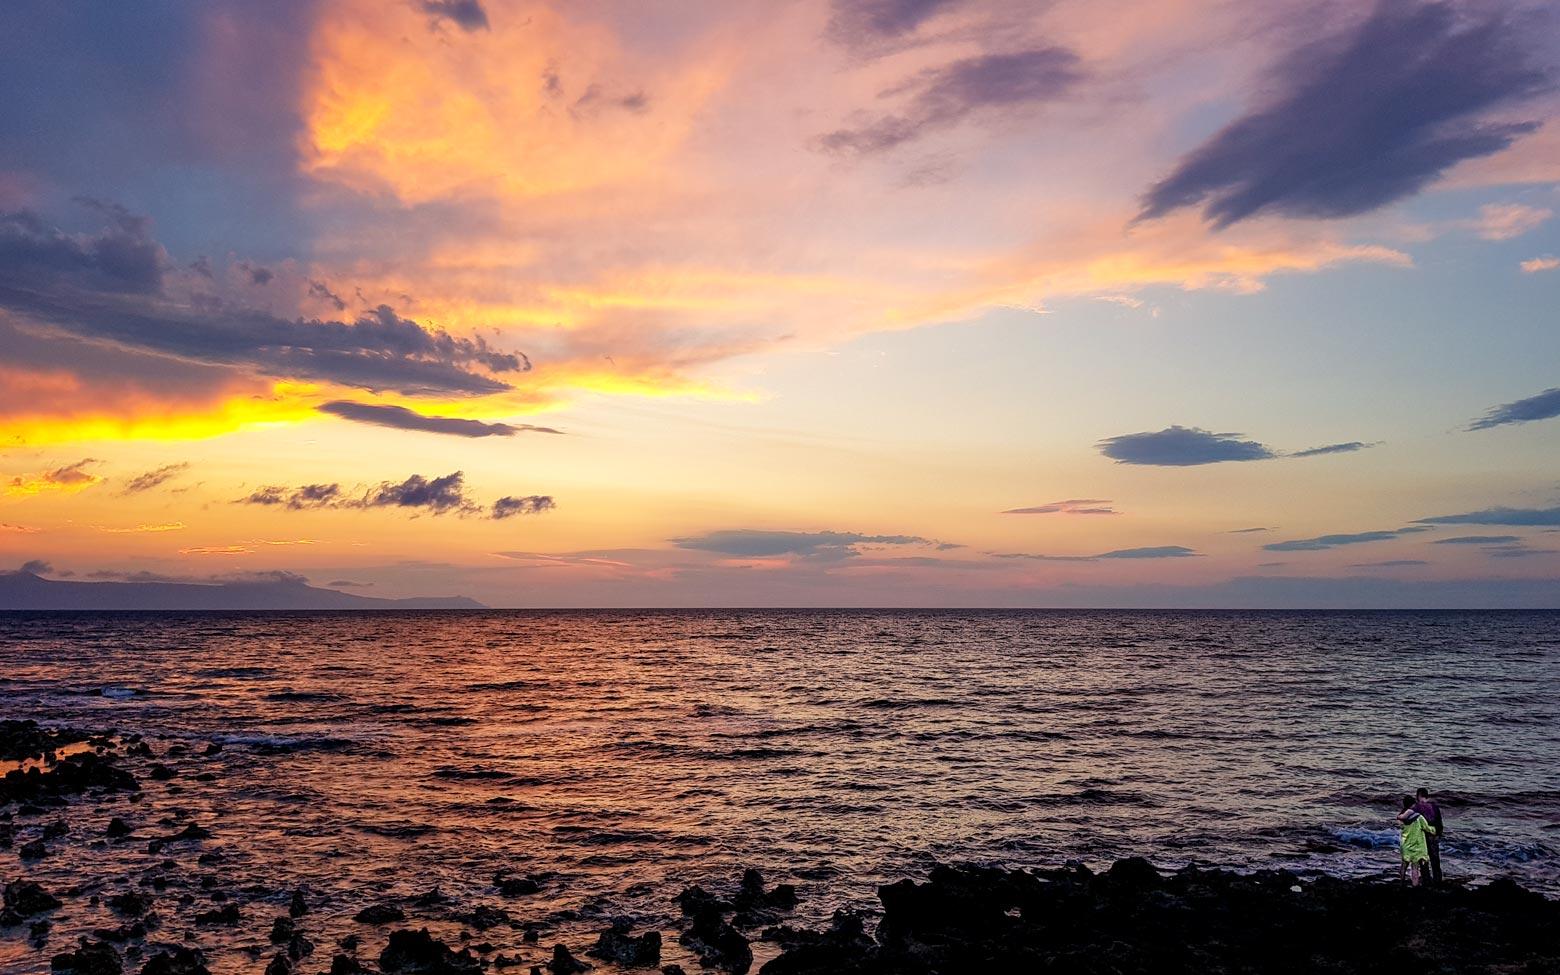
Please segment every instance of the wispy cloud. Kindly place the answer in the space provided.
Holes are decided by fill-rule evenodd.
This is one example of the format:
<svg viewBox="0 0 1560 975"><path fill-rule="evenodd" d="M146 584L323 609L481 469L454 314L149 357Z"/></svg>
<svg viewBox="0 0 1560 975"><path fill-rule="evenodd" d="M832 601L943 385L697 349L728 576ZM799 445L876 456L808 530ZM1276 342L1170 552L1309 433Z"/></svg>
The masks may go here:
<svg viewBox="0 0 1560 975"><path fill-rule="evenodd" d="M136 534L161 533L184 530L187 526L182 522L152 523L126 527L96 526L98 531L114 534Z"/></svg>
<svg viewBox="0 0 1560 975"><path fill-rule="evenodd" d="M1432 564L1428 561L1415 559L1397 559L1374 562L1351 563L1350 568L1390 568L1426 566Z"/></svg>
<svg viewBox="0 0 1560 975"><path fill-rule="evenodd" d="M426 415L401 406L344 401L331 401L319 406L318 411L349 420L398 429L450 435L473 438L496 436L510 437L523 432L558 434L562 432L550 427L525 424L490 423L472 419Z"/></svg>
<svg viewBox="0 0 1560 975"><path fill-rule="evenodd" d="M1524 273L1536 273L1560 269L1560 258L1548 254L1520 262L1519 267Z"/></svg>
<svg viewBox="0 0 1560 975"><path fill-rule="evenodd" d="M102 482L103 478L87 468L100 462L93 458L85 458L74 463L35 474L13 476L5 485L4 493L12 495L33 495L48 491L59 491L72 492L82 490Z"/></svg>
<svg viewBox="0 0 1560 975"><path fill-rule="evenodd" d="M1475 231L1482 239L1496 241L1509 240L1527 233L1547 222L1555 213L1551 209L1520 204L1488 204L1480 207L1479 216L1471 223Z"/></svg>
<svg viewBox="0 0 1560 975"><path fill-rule="evenodd" d="M1462 524L1475 525L1494 525L1518 527L1535 526L1560 526L1560 507L1536 508L1493 507L1476 511L1417 519L1415 523L1427 525Z"/></svg>
<svg viewBox="0 0 1560 975"><path fill-rule="evenodd" d="M1364 213L1418 192L1460 161L1495 154L1538 126L1532 122L1507 120L1514 106L1549 87L1553 79L1532 53L1539 43L1517 17L1498 12L1477 17L1450 3L1415 0L1383 0L1368 18L1343 35L1303 44L1279 65L1266 89L1275 92L1268 102L1233 122L1180 161L1172 173L1145 193L1141 218L1156 218L1183 207L1202 205L1205 219L1220 228L1264 212L1307 218L1341 217Z"/></svg>
<svg viewBox="0 0 1560 975"><path fill-rule="evenodd" d="M1311 538L1289 540L1267 544L1262 547L1269 551L1319 551L1343 546L1392 540L1407 534L1412 534L1428 530L1425 526L1420 525L1394 530L1372 531L1353 533L1328 534Z"/></svg>
<svg viewBox="0 0 1560 975"><path fill-rule="evenodd" d="M1492 408L1485 416L1475 421L1467 428L1471 431L1487 429L1507 424L1522 423L1560 416L1560 387L1546 390L1536 395Z"/></svg>
<svg viewBox="0 0 1560 975"><path fill-rule="evenodd" d="M1029 515L1038 514L1103 515L1113 515L1119 513L1109 506L1114 502L1106 499L1072 499L1033 506L1008 509L1001 513L1006 514Z"/></svg>
<svg viewBox="0 0 1560 975"><path fill-rule="evenodd" d="M714 530L702 535L669 539L673 545L682 549L701 551L742 558L757 558L793 556L812 561L837 561L860 556L864 546L920 546L939 547L939 542L919 536L905 535L875 535L853 532L825 531L809 532L744 529Z"/></svg>
<svg viewBox="0 0 1560 975"><path fill-rule="evenodd" d="M1169 545L1120 549L1092 555L1066 556L1025 553L991 553L992 557L1002 559L1027 560L1055 562L1093 562L1103 560L1125 559L1129 560L1197 557L1201 554L1188 547Z"/></svg>
<svg viewBox="0 0 1560 975"><path fill-rule="evenodd" d="M1519 536L1511 535L1473 535L1451 537L1434 540L1433 544L1448 545L1478 545L1501 544L1521 541Z"/></svg>
<svg viewBox="0 0 1560 975"><path fill-rule="evenodd" d="M144 473L137 476L125 483L121 490L123 494L135 494L151 490L160 486L188 470L190 466L187 462L166 465Z"/></svg>
<svg viewBox="0 0 1560 975"><path fill-rule="evenodd" d="M1046 47L1008 53L986 54L960 60L925 72L888 91L882 97L910 96L908 102L900 112L881 115L865 123L828 132L817 139L824 151L850 155L868 155L884 152L919 138L928 131L950 127L978 114L1017 108L1056 99L1082 78L1078 56L1061 47Z"/></svg>
<svg viewBox="0 0 1560 975"><path fill-rule="evenodd" d="M1299 458L1344 453L1351 453L1370 448L1377 445L1369 443L1355 441L1326 445L1298 451L1288 454L1287 456Z"/></svg>

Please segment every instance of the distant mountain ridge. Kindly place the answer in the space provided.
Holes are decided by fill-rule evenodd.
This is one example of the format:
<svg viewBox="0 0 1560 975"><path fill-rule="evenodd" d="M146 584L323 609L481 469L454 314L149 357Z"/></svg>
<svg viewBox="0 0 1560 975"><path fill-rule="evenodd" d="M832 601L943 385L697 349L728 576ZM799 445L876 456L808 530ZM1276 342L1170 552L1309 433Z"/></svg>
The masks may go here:
<svg viewBox="0 0 1560 975"><path fill-rule="evenodd" d="M169 610L174 611L412 609L486 609L486 605L464 596L393 599L369 597L312 586L300 579L198 583L164 582L87 582L46 579L29 571L0 573L0 610Z"/></svg>

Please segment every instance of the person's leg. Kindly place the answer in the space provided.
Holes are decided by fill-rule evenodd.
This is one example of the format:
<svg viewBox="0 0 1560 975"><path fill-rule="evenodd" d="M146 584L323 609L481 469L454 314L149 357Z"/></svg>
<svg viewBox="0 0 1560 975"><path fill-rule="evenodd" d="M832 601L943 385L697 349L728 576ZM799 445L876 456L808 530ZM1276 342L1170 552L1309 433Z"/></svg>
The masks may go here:
<svg viewBox="0 0 1560 975"><path fill-rule="evenodd" d="M1428 844L1430 875L1432 881L1436 886L1442 883L1442 872L1439 855L1439 837L1431 837Z"/></svg>
<svg viewBox="0 0 1560 975"><path fill-rule="evenodd" d="M1416 861L1408 865L1409 881L1411 887L1419 887L1421 883L1421 877L1422 871L1420 862Z"/></svg>

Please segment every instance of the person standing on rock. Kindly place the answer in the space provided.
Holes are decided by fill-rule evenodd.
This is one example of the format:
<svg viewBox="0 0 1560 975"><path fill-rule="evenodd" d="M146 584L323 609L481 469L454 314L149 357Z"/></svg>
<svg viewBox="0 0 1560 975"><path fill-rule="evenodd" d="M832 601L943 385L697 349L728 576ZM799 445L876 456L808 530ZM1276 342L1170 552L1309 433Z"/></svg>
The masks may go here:
<svg viewBox="0 0 1560 975"><path fill-rule="evenodd" d="M1427 845L1431 882L1437 885L1441 884L1443 880L1439 854L1439 845L1444 830L1441 809L1431 798L1426 788L1422 787L1417 790L1414 809L1427 820L1433 831L1427 838Z"/></svg>
<svg viewBox="0 0 1560 975"><path fill-rule="evenodd" d="M1429 858L1428 836L1434 834L1434 829L1425 816L1415 809L1415 797L1405 795L1402 799L1402 810L1397 818L1401 828L1400 843L1400 880L1405 879L1412 886L1420 886L1425 871L1428 866Z"/></svg>

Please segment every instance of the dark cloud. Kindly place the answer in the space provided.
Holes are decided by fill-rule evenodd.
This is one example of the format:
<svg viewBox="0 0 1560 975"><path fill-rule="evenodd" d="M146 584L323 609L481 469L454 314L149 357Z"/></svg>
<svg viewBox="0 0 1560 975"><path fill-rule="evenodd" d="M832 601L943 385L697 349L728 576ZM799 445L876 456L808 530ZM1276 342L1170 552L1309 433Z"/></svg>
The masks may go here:
<svg viewBox="0 0 1560 975"><path fill-rule="evenodd" d="M1412 559L1398 559L1374 562L1354 563L1349 567L1358 568L1389 568L1422 566L1431 565L1429 561Z"/></svg>
<svg viewBox="0 0 1560 975"><path fill-rule="evenodd" d="M39 559L34 559L25 562L20 566L18 571L22 573L27 573L35 575L47 575L53 572L53 565L47 561Z"/></svg>
<svg viewBox="0 0 1560 975"><path fill-rule="evenodd" d="M1444 538L1435 540L1433 544L1471 545L1498 544L1517 542L1521 540L1519 536L1511 535L1474 535L1472 536L1461 536Z"/></svg>
<svg viewBox="0 0 1560 975"><path fill-rule="evenodd" d="M463 472L458 471L444 476L431 479L415 474L400 483L383 482L376 488L370 490L357 505L363 507L425 508L437 515L452 511L471 512L478 510L464 495Z"/></svg>
<svg viewBox="0 0 1560 975"><path fill-rule="evenodd" d="M1162 430L1122 435L1105 439L1097 444L1102 453L1120 463L1153 466L1193 466L1224 462L1268 460L1286 456L1298 458L1353 452L1376 445L1357 441L1322 446L1286 454L1256 441L1242 439L1242 433L1216 433L1200 428L1173 425Z"/></svg>
<svg viewBox="0 0 1560 975"><path fill-rule="evenodd" d="M370 404L347 401L332 401L318 407L319 411L353 421L401 429L452 435L472 438L494 436L511 436L523 432L558 434L562 432L552 428L527 424L490 423L469 419L424 415L404 407L392 405Z"/></svg>
<svg viewBox="0 0 1560 975"><path fill-rule="evenodd" d="M1376 446L1369 443L1354 441L1327 445L1294 452L1288 455L1295 458L1354 452Z"/></svg>
<svg viewBox="0 0 1560 975"><path fill-rule="evenodd" d="M322 483L293 488L282 486L265 486L233 503L280 507L291 510L396 508L425 510L435 515L454 513L464 516L481 514L484 508L466 495L463 471L457 471L441 477L430 478L414 474L400 482L384 481L355 493L345 491L339 483ZM499 520L521 514L541 513L557 506L551 496L532 495L523 497L507 496L493 504L490 517Z"/></svg>
<svg viewBox="0 0 1560 975"><path fill-rule="evenodd" d="M308 283L308 292L310 296L327 302L334 306L337 311L344 311L347 306L345 300L329 288L325 282L310 279Z"/></svg>
<svg viewBox="0 0 1560 975"><path fill-rule="evenodd" d="M852 46L898 37L912 32L936 13L959 4L963 0L834 0L833 10L828 29L829 35L837 41Z"/></svg>
<svg viewBox="0 0 1560 975"><path fill-rule="evenodd" d="M1279 64L1270 87L1277 93L1268 103L1230 124L1180 161L1175 171L1145 193L1140 219L1156 218L1183 207L1202 205L1205 219L1220 228L1264 211L1311 219L1358 215L1415 193L1460 161L1500 152L1537 124L1491 121L1490 117L1549 87L1550 78L1528 53L1537 35L1515 19L1495 13L1473 20L1451 3L1414 0L1382 0L1367 19L1344 35L1304 45Z"/></svg>
<svg viewBox="0 0 1560 975"><path fill-rule="evenodd" d="M1071 499L1036 506L1008 509L1001 513L1006 514L1051 514L1056 513L1082 515L1113 515L1119 513L1109 506L1113 502L1103 499Z"/></svg>
<svg viewBox="0 0 1560 975"><path fill-rule="evenodd" d="M252 284L259 286L268 285L276 276L270 268L241 262L238 266L247 274Z"/></svg>
<svg viewBox="0 0 1560 975"><path fill-rule="evenodd" d="M1331 534L1311 538L1290 540L1272 543L1263 546L1264 550L1273 551L1320 551L1342 546L1391 540L1406 534L1411 534L1427 530L1424 526L1411 526L1400 529L1354 533Z"/></svg>
<svg viewBox="0 0 1560 975"><path fill-rule="evenodd" d="M325 484L313 484L291 489L281 486L268 486L260 488L235 502L267 506L280 506L293 510L300 510L338 506L344 498L339 483Z"/></svg>
<svg viewBox="0 0 1560 975"><path fill-rule="evenodd" d="M498 499L492 507L491 517L496 520L501 520L518 515L538 514L556 508L556 503L551 496L532 495L520 497L508 496Z"/></svg>
<svg viewBox="0 0 1560 975"><path fill-rule="evenodd" d="M993 557L1003 559L1067 562L1092 562L1102 560L1127 559L1152 559L1198 557L1200 553L1183 546L1170 545L1122 549L1087 556L1060 556L1024 553L991 553Z"/></svg>
<svg viewBox="0 0 1560 975"><path fill-rule="evenodd" d="M1486 429L1506 424L1520 423L1560 417L1560 388L1551 388L1539 394L1493 408L1483 417L1473 422L1467 429L1473 431Z"/></svg>
<svg viewBox="0 0 1560 975"><path fill-rule="evenodd" d="M977 113L1012 108L1053 100L1066 92L1081 78L1077 55L1061 47L1047 47L1027 51L971 57L925 72L882 94L884 98L909 94L909 101L900 114L885 114L860 126L840 129L819 136L818 143L823 150L846 155L868 155L883 152L920 137L928 131L952 126Z"/></svg>
<svg viewBox="0 0 1560 975"><path fill-rule="evenodd" d="M163 293L163 248L150 238L145 221L102 204L95 205L109 216L109 226L96 235L65 235L30 214L0 214L0 311L92 341L203 364L237 368L273 376L326 381L374 390L393 389L409 394L485 394L511 388L494 376L531 368L525 356L493 350L482 338L460 338L400 316L384 304L351 322L280 318L266 311L229 305L216 298L182 303Z"/></svg>
<svg viewBox="0 0 1560 975"><path fill-rule="evenodd" d="M1251 527L1247 528L1226 531L1226 533L1237 534L1261 533L1274 530L1269 527Z"/></svg>
<svg viewBox="0 0 1560 975"><path fill-rule="evenodd" d="M490 24L484 6L477 0L417 0L418 7L437 22L448 20L467 32L490 29Z"/></svg>
<svg viewBox="0 0 1560 975"><path fill-rule="evenodd" d="M1494 525L1518 527L1531 526L1560 526L1560 507L1540 509L1527 509L1503 507L1493 507L1477 511L1417 519L1417 524L1428 525L1451 524Z"/></svg>
<svg viewBox="0 0 1560 975"><path fill-rule="evenodd" d="M1239 439L1244 435L1237 433L1215 433L1205 430L1174 425L1156 432L1146 432L1116 436L1100 441L1098 446L1104 455L1124 464L1160 466L1192 466L1230 461L1246 461L1270 459L1279 455L1259 442Z"/></svg>
<svg viewBox="0 0 1560 975"><path fill-rule="evenodd" d="M851 532L822 531L818 532L801 532L736 529L711 531L703 535L670 539L672 544L683 549L711 552L729 556L754 558L792 555L815 561L834 561L858 557L861 545L938 545L933 540L910 535L869 535Z"/></svg>
<svg viewBox="0 0 1560 975"><path fill-rule="evenodd" d="M41 218L31 212L0 212L0 290L12 285L30 287L44 293L60 286L92 293L151 295L162 290L164 266L169 259L160 244L150 238L145 220L98 201L81 201L107 218L107 226L97 235L70 235L44 223Z"/></svg>
<svg viewBox="0 0 1560 975"><path fill-rule="evenodd" d="M141 474L126 482L122 489L122 493L127 494L141 493L158 487L189 469L190 464L182 462L164 466Z"/></svg>

